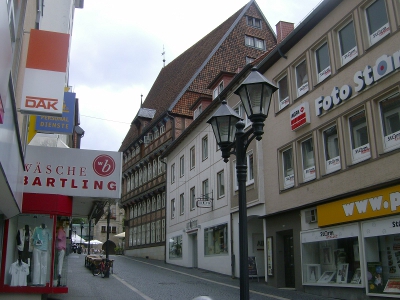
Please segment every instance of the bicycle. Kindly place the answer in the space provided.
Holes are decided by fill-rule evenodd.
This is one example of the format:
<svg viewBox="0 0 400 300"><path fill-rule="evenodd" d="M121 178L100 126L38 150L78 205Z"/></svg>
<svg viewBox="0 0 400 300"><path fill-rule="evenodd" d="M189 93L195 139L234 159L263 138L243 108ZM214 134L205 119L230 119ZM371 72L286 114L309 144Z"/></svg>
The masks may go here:
<svg viewBox="0 0 400 300"><path fill-rule="evenodd" d="M110 271L111 263L110 261L106 259L102 259L102 261L98 264L93 264L92 270L92 274L95 276L101 275L102 278L108 278L109 276Z"/></svg>

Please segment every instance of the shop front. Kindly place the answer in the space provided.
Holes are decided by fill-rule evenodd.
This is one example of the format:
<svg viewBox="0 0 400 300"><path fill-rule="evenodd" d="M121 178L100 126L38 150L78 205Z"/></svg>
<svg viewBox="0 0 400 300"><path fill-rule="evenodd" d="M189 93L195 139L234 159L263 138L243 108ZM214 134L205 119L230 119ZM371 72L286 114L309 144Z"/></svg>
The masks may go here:
<svg viewBox="0 0 400 300"><path fill-rule="evenodd" d="M318 229L301 231L301 250L302 282L306 292L316 293L326 296L341 296L347 299L371 298L400 298L400 221L399 217L400 207L400 184L367 193L317 206Z"/></svg>

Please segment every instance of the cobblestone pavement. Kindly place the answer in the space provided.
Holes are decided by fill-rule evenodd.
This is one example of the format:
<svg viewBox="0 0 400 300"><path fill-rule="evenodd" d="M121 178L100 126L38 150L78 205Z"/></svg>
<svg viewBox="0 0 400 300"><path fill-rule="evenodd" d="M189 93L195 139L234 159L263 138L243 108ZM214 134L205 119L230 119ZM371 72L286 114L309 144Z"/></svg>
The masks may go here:
<svg viewBox="0 0 400 300"><path fill-rule="evenodd" d="M200 296L206 296L214 300L231 300L240 298L239 279L233 279L229 276L224 275L199 269L185 268L165 263L161 261L123 256L110 256L110 259L114 259L114 271L109 278L102 278L98 276L93 276L89 270L84 266L84 255L70 254L68 258L68 282L69 292L65 294L58 294L48 295L48 300L117 300L140 300L144 299L149 300L190 300ZM284 300L290 299L303 300L330 300L325 297L319 297L288 289L279 289L267 286L263 280L250 279L250 300L275 299Z"/></svg>

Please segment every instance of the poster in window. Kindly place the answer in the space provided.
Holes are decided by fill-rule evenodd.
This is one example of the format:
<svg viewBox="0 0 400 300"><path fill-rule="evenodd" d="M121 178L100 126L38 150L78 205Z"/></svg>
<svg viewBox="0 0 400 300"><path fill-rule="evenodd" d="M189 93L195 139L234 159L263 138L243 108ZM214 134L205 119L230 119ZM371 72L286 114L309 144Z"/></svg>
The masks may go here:
<svg viewBox="0 0 400 300"><path fill-rule="evenodd" d="M368 285L368 289L370 293L382 293L384 288L383 283L383 276L382 271L383 271L381 262L367 262L367 273Z"/></svg>
<svg viewBox="0 0 400 300"><path fill-rule="evenodd" d="M332 248L330 247L323 247L321 250L322 257L322 261L324 265L331 265L333 263L333 259Z"/></svg>
<svg viewBox="0 0 400 300"><path fill-rule="evenodd" d="M256 277L258 274L256 260L255 256L249 256L248 258L248 262L249 276L252 277Z"/></svg>
<svg viewBox="0 0 400 300"><path fill-rule="evenodd" d="M339 264L338 267L337 275L336 280L337 283L347 283L348 271L349 264L347 263L343 263L345 264Z"/></svg>
<svg viewBox="0 0 400 300"><path fill-rule="evenodd" d="M272 252L273 242L272 237L267 237L267 275L272 276L273 274L273 259Z"/></svg>

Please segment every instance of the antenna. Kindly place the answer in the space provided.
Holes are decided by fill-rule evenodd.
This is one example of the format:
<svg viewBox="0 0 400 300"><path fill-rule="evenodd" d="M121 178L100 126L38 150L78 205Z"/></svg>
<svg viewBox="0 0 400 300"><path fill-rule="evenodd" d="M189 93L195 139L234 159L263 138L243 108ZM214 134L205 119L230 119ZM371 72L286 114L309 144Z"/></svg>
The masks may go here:
<svg viewBox="0 0 400 300"><path fill-rule="evenodd" d="M165 67L165 53L164 44L163 46L163 50L162 54L163 58L163 67Z"/></svg>
<svg viewBox="0 0 400 300"><path fill-rule="evenodd" d="M141 93L141 103L140 107L142 108L142 103L143 103L142 99L143 95Z"/></svg>

